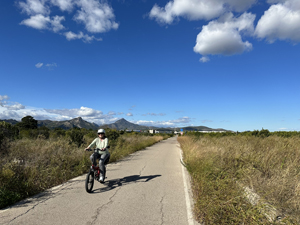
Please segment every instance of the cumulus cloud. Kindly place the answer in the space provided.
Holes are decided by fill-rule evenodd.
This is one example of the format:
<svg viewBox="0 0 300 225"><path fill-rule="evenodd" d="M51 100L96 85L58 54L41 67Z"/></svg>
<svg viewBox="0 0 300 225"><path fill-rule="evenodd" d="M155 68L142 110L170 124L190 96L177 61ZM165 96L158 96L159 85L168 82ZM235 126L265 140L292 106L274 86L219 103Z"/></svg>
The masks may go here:
<svg viewBox="0 0 300 225"><path fill-rule="evenodd" d="M20 2L18 3L20 8L21 8L23 13L25 13L29 15L34 15L39 14L46 15L50 14L50 11L49 6L46 5L47 0L27 0L24 2Z"/></svg>
<svg viewBox="0 0 300 225"><path fill-rule="evenodd" d="M61 31L66 29L62 24L66 17L55 15L50 17L52 7L57 7L61 11L67 11L70 15L74 10L73 20L80 24L83 24L85 29L89 32L94 33L100 33L107 32L112 29L118 29L119 25L115 20L115 16L112 8L106 1L90 0L27 0L18 2L18 5L21 9L23 13L27 14L29 18L23 20L20 24L39 30L49 30L55 33L59 33ZM69 40L73 40L80 39L85 42L88 43L94 40L99 41L103 39L91 36L79 31L76 33L69 31L62 34Z"/></svg>
<svg viewBox="0 0 300 225"><path fill-rule="evenodd" d="M99 33L106 32L112 29L118 29L119 24L114 21L115 20L115 16L113 12L113 9L106 3L105 2L101 3L99 1L93 0L78 0L76 1L77 5L81 8L79 9L74 17L74 20L85 25L86 30L93 33Z"/></svg>
<svg viewBox="0 0 300 225"><path fill-rule="evenodd" d="M25 105L24 107L23 105L19 103L15 103L15 104L3 106L10 110L16 110L25 109Z"/></svg>
<svg viewBox="0 0 300 225"><path fill-rule="evenodd" d="M133 114L131 113L127 113L126 116L133 116Z"/></svg>
<svg viewBox="0 0 300 225"><path fill-rule="evenodd" d="M202 19L209 20L218 17L227 11L234 11L241 12L246 10L252 6L257 0L174 0L167 3L164 7L160 7L156 4L154 5L149 14L149 17L156 19L160 23L171 24L174 20L176 18L180 17L184 17L190 20L198 20Z"/></svg>
<svg viewBox="0 0 300 225"><path fill-rule="evenodd" d="M79 32L78 34L76 34L70 31L65 33L64 32L64 36L68 39L67 40L71 41L70 40L82 39L84 41L82 42L87 42L88 43L94 40L98 41L102 41L102 39L100 38L95 38L94 36L90 36L86 34L83 34L83 32Z"/></svg>
<svg viewBox="0 0 300 225"><path fill-rule="evenodd" d="M282 40L290 40L294 42L300 42L300 0L272 0L268 3L279 3L271 6L270 7L259 20L255 31L255 35L259 38L263 38L267 39L271 43L277 39Z"/></svg>
<svg viewBox="0 0 300 225"><path fill-rule="evenodd" d="M74 6L75 0L51 0L51 3L56 6L60 8L61 11L69 11L69 12L73 10Z"/></svg>
<svg viewBox="0 0 300 225"><path fill-rule="evenodd" d="M77 116L84 117L89 117L98 118L102 118L103 114L103 112L98 110L90 109L92 108L84 107L83 106L78 109L45 109L47 112L60 115L74 118L75 117L79 117Z"/></svg>
<svg viewBox="0 0 300 225"><path fill-rule="evenodd" d="M23 109L26 107L24 106L23 105L19 103L15 103L8 101L6 101L10 98L6 95L0 95L0 106L1 106L6 109L11 110L18 110Z"/></svg>
<svg viewBox="0 0 300 225"><path fill-rule="evenodd" d="M0 101L2 101L10 98L6 95L0 95Z"/></svg>
<svg viewBox="0 0 300 225"><path fill-rule="evenodd" d="M0 106L4 107L4 104L6 104L6 101L4 101L9 99L10 98L6 95L2 95L4 96L0 95Z"/></svg>
<svg viewBox="0 0 300 225"><path fill-rule="evenodd" d="M242 41L242 34L250 34L254 32L254 28L253 24L255 19L255 15L248 13L243 13L239 18L235 18L232 13L228 13L216 20L209 22L209 25L203 26L201 31L198 35L196 40L196 44L194 47L195 52L205 56L208 55L214 55L218 54L225 55L231 55L244 52L252 49L252 44L247 41ZM207 58L202 58L201 62L207 61Z"/></svg>
<svg viewBox="0 0 300 225"><path fill-rule="evenodd" d="M30 115L38 120L49 120L58 121L69 120L74 118L81 117L88 122L92 122L98 124L106 124L115 122L118 118L113 117L110 113L106 114L106 115L101 111L81 106L83 107L72 109L45 109L29 107L26 107L18 103L10 104L4 100L8 99L8 97L0 96L0 103L2 106L2 102L4 107L0 107L0 119L10 119L21 120L24 116Z"/></svg>
<svg viewBox="0 0 300 225"><path fill-rule="evenodd" d="M45 16L41 14L37 14L37 15L32 16L28 19L23 20L23 21L19 24L24 25L37 29L42 30L44 29L51 30L56 33L64 29L64 26L60 23L66 19L62 16L55 16L51 18L49 16Z"/></svg>

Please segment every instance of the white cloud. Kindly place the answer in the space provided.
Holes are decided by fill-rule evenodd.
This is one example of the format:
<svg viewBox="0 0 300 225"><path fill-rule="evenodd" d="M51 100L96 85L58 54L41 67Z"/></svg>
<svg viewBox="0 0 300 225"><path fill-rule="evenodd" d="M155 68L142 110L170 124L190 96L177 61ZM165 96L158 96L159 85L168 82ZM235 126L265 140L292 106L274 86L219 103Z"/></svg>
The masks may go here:
<svg viewBox="0 0 300 225"><path fill-rule="evenodd" d="M59 7L61 9L59 10L71 12L73 10L74 6L75 0L51 0L51 3L54 5Z"/></svg>
<svg viewBox="0 0 300 225"><path fill-rule="evenodd" d="M1 110L7 110L5 109L12 110L18 110L23 109L26 107L19 103L13 103L9 101L6 101L10 98L6 95L0 95L0 106L4 108Z"/></svg>
<svg viewBox="0 0 300 225"><path fill-rule="evenodd" d="M247 13L242 14L239 18L234 18L232 13L226 14L218 20L212 21L207 25L202 27L202 31L198 34L196 42L194 49L195 52L204 55L214 55L218 54L227 55L231 55L244 52L252 49L252 44L247 41L243 42L241 35L241 33L249 34L253 33L254 29L253 23L255 18L255 14ZM202 61L207 59L203 58Z"/></svg>
<svg viewBox="0 0 300 225"><path fill-rule="evenodd" d="M4 107L10 110L16 110L25 109L25 105L24 107L23 105L19 103L15 103L12 105L5 105Z"/></svg>
<svg viewBox="0 0 300 225"><path fill-rule="evenodd" d="M163 121L149 121L143 120L135 121L136 124L148 126L166 127L171 127L184 126L190 123L191 123L191 118L187 117L182 117L175 120Z"/></svg>
<svg viewBox="0 0 300 225"><path fill-rule="evenodd" d="M32 16L28 19L23 20L23 21L19 24L24 25L37 29L41 30L46 29L51 30L56 33L57 32L63 29L64 29L64 27L61 23L61 22L66 19L62 16L56 16L52 17L52 20L49 16L45 16L41 14L37 14L37 15Z"/></svg>
<svg viewBox="0 0 300 225"><path fill-rule="evenodd" d="M83 32L78 32L80 33L76 34L74 32L68 31L70 32L65 32L64 35L67 39L67 40L71 41L70 40L82 39L83 41L84 42L89 43L94 40L98 41L102 41L102 39L100 38L95 38L94 36L90 36L86 34L83 34Z"/></svg>
<svg viewBox="0 0 300 225"><path fill-rule="evenodd" d="M92 108L84 107L82 106L81 108L77 109L46 109L44 110L50 113L56 114L73 118L76 117L80 116L81 117L85 117L102 118L103 116L103 112L98 110L90 109Z"/></svg>
<svg viewBox="0 0 300 225"><path fill-rule="evenodd" d="M148 126L164 127L169 127L174 126L174 124L170 122L166 121L152 121L140 120L138 121L133 121L133 123L135 123L139 125Z"/></svg>
<svg viewBox="0 0 300 225"><path fill-rule="evenodd" d="M4 100L8 100L10 98L6 95L0 95L0 103Z"/></svg>
<svg viewBox="0 0 300 225"><path fill-rule="evenodd" d="M74 118L81 117L88 122L92 122L98 124L108 124L112 123L121 118L115 117L116 113L115 112L111 111L105 114L101 111L86 107L83 106L79 108L67 109L44 109L25 106L21 104L8 102L9 97L6 95L0 95L0 119L14 119L19 121L25 116L29 115L38 120L47 120L58 121L69 120ZM164 121L151 121L141 120L134 122L133 120L132 122L142 125L151 126L168 127L172 127L185 126L191 123L191 118L187 117L182 117L174 120ZM133 116L132 112L127 114L127 116ZM165 115L161 113L155 115ZM117 113L118 114L124 114L122 113Z"/></svg>
<svg viewBox="0 0 300 225"><path fill-rule="evenodd" d="M259 1L257 0L225 0L223 1L224 7L228 6L230 11L231 10L238 12L243 12L250 8L257 2Z"/></svg>
<svg viewBox="0 0 300 225"><path fill-rule="evenodd" d="M53 70L56 66L57 68L57 64L55 63L50 63L52 64L49 63L45 65L49 70Z"/></svg>
<svg viewBox="0 0 300 225"><path fill-rule="evenodd" d="M288 128L279 128L279 130L283 131L288 130Z"/></svg>
<svg viewBox="0 0 300 225"><path fill-rule="evenodd" d="M18 120L20 121L22 117L17 112L9 110L5 110L7 111L3 111L1 112L0 110L0 118L3 119L13 119Z"/></svg>
<svg viewBox="0 0 300 225"><path fill-rule="evenodd" d="M167 3L165 7L163 8L156 5L151 9L150 14L150 18L155 18L159 22L164 23L171 24L176 17L183 16L191 20L205 19L208 20L216 17L220 15L223 11L223 6L220 2L212 0L175 0Z"/></svg>
<svg viewBox="0 0 300 225"><path fill-rule="evenodd" d="M38 63L34 66L37 68L41 68L43 65L43 63Z"/></svg>
<svg viewBox="0 0 300 225"><path fill-rule="evenodd" d="M99 1L93 0L77 0L77 5L81 8L79 9L74 17L74 20L85 25L86 30L93 33L99 33L106 32L112 29L118 29L119 24L114 21L115 20L115 16L113 12L113 9L106 3L105 2L101 3Z"/></svg>
<svg viewBox="0 0 300 225"><path fill-rule="evenodd" d="M199 61L204 63L210 61L209 57L205 56L202 56L204 57L201 57Z"/></svg>
<svg viewBox="0 0 300 225"><path fill-rule="evenodd" d="M177 124L186 124L191 122L191 118L187 117L182 117L176 120L170 120L169 122Z"/></svg>
<svg viewBox="0 0 300 225"><path fill-rule="evenodd" d="M112 29L118 29L119 24L115 22L115 16L112 8L105 0L101 1L97 0L26 0L18 2L18 6L22 9L23 12L30 16L30 17L23 20L20 24L39 30L49 30L55 33L58 33L66 28L62 24L66 17L55 15L50 17L51 9L55 6L55 12L58 8L61 11L71 13L75 8L76 10L73 19L78 23L82 23L87 31L93 33L98 33L107 32ZM87 43L88 43L94 40L98 41L102 41L102 39L91 36L80 31L76 33L70 31L63 33L60 33L70 40L80 39Z"/></svg>
<svg viewBox="0 0 300 225"><path fill-rule="evenodd" d="M57 64L55 63L51 63L53 64L46 64L47 67L57 67Z"/></svg>
<svg viewBox="0 0 300 225"><path fill-rule="evenodd" d="M271 43L277 39L282 40L290 40L296 42L300 42L300 0L273 0L269 3L279 3L270 7L259 20L256 28L255 33L258 38L265 38Z"/></svg>
<svg viewBox="0 0 300 225"><path fill-rule="evenodd" d="M227 11L234 11L241 12L246 10L252 6L257 0L174 0L169 2L163 7L159 7L156 3L151 10L149 16L155 19L161 23L171 24L175 19L181 16L186 18L190 20L198 20L202 19L209 20L218 17Z"/></svg>
<svg viewBox="0 0 300 225"><path fill-rule="evenodd" d="M23 12L29 15L34 15L39 14L46 15L50 14L50 10L48 6L46 4L46 0L26 0L26 2L19 2L19 5Z"/></svg>

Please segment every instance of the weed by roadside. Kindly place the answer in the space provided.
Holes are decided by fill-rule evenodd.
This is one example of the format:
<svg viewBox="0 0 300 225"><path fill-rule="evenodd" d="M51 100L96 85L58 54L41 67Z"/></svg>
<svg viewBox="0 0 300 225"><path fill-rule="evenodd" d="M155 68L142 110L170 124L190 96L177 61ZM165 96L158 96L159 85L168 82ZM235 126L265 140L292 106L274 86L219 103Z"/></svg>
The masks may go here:
<svg viewBox="0 0 300 225"><path fill-rule="evenodd" d="M273 135L268 137L263 138L252 136L202 137L195 138L187 136L179 137L178 140L183 150L185 162L193 180L193 187L195 198L195 213L199 220L207 224L273 224L273 222L268 221L262 213L262 205L258 204L253 206L246 199L241 188L237 185L237 181L244 186L250 187L265 201L275 207L280 215L285 218L285 224L300 224L300 209L299 205L300 199L299 177L300 173L300 137L295 137L286 138Z"/></svg>

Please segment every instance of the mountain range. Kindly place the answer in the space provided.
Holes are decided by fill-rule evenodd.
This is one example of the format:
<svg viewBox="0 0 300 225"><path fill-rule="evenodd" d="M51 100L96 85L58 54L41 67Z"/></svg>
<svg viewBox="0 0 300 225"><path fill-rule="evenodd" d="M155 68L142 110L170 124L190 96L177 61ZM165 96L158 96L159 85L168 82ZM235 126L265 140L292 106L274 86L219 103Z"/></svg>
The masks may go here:
<svg viewBox="0 0 300 225"><path fill-rule="evenodd" d="M215 129L204 126L192 126L177 128L162 128L150 126L144 126L128 122L127 120L123 119L123 118L111 124L99 125L84 120L80 117L69 120L63 121L40 120L36 120L38 121L38 127L40 127L44 126L50 129L59 128L65 129L66 130L71 129L76 127L81 128L96 130L102 128L107 128L119 130L148 130L152 129L162 131L180 131L181 129L184 131L229 131L221 128ZM13 125L14 125L20 122L16 120L10 119L6 120L0 120L0 121L4 121Z"/></svg>

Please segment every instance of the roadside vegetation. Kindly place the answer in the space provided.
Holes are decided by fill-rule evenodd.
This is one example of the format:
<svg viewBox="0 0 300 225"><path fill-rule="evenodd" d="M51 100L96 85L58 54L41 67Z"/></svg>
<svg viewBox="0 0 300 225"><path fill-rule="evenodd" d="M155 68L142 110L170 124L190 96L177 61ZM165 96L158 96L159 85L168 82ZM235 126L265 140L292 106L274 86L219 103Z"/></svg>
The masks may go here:
<svg viewBox="0 0 300 225"><path fill-rule="evenodd" d="M96 131L76 128L69 130L58 129L50 130L45 127L38 128L37 123L30 115L23 118L19 124L13 125L4 122L0 122L0 209L9 206L16 202L67 181L70 179L83 174L87 172L91 163L89 157L91 153L84 150L92 141L97 135ZM133 132L129 133L110 129L106 129L106 134L109 139L111 157L109 162L114 162L119 160L134 152L144 148L171 136L161 134L137 133Z"/></svg>
<svg viewBox="0 0 300 225"><path fill-rule="evenodd" d="M191 175L193 191L195 201L194 212L199 222L207 224L300 224L300 132L271 132L263 129L260 131L256 131L240 133L207 133L191 132L177 138L183 151L184 161ZM251 204L245 194L245 187L249 188L261 198L255 203Z"/></svg>

